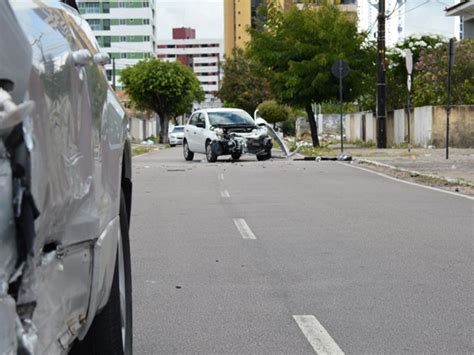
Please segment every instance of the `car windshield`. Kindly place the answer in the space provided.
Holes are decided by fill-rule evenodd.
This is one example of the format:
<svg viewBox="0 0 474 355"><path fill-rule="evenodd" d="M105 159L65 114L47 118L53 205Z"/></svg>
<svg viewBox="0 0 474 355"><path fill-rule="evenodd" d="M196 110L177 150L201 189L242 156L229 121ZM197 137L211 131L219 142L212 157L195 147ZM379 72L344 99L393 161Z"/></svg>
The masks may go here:
<svg viewBox="0 0 474 355"><path fill-rule="evenodd" d="M183 132L184 128L182 127L176 127L173 129L173 133L179 133Z"/></svg>
<svg viewBox="0 0 474 355"><path fill-rule="evenodd" d="M255 123L250 115L244 111L230 111L212 112L208 112L209 121L212 126L225 125L255 125Z"/></svg>

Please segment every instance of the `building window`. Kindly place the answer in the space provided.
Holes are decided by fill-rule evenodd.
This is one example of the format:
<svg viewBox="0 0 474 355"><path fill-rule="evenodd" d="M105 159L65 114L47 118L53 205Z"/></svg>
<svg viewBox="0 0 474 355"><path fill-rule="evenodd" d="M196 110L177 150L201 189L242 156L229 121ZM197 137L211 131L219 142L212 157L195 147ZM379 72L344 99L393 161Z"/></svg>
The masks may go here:
<svg viewBox="0 0 474 355"><path fill-rule="evenodd" d="M149 25L150 24L150 20L148 19L144 19L143 23L146 25Z"/></svg>
<svg viewBox="0 0 474 355"><path fill-rule="evenodd" d="M143 2L143 7L149 7L149 2L147 1L145 2Z"/></svg>
<svg viewBox="0 0 474 355"><path fill-rule="evenodd" d="M100 13L100 3L98 2L86 2L88 3L84 3L83 11L87 14L88 13Z"/></svg>
<svg viewBox="0 0 474 355"><path fill-rule="evenodd" d="M125 36L120 36L120 42L126 42L127 41L127 37Z"/></svg>
<svg viewBox="0 0 474 355"><path fill-rule="evenodd" d="M127 24L127 20L125 19L119 19L119 25L126 25Z"/></svg>
<svg viewBox="0 0 474 355"><path fill-rule="evenodd" d="M150 36L144 36L144 41L146 42L150 41Z"/></svg>
<svg viewBox="0 0 474 355"><path fill-rule="evenodd" d="M88 19L85 21L87 21L93 31L97 31L101 30L101 24L99 19Z"/></svg>
<svg viewBox="0 0 474 355"><path fill-rule="evenodd" d="M128 5L124 2L118 2L118 8L126 8L127 6Z"/></svg>
<svg viewBox="0 0 474 355"><path fill-rule="evenodd" d="M127 58L127 53L120 53L120 58L123 59Z"/></svg>
<svg viewBox="0 0 474 355"><path fill-rule="evenodd" d="M102 30L106 31L110 30L110 19L104 19L102 23Z"/></svg>

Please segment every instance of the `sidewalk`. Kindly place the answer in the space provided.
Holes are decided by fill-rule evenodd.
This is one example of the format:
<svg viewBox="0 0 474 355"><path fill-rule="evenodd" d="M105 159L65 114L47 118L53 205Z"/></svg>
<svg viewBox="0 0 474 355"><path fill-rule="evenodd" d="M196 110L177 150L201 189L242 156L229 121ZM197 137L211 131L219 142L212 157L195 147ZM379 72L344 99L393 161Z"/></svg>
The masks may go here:
<svg viewBox="0 0 474 355"><path fill-rule="evenodd" d="M442 188L470 195L474 195L474 149L459 149L451 148L449 151L449 159L446 160L445 153L445 149L414 149L409 153L407 149L383 149L359 148L350 146L345 149L345 153L352 154L354 163L399 178Z"/></svg>

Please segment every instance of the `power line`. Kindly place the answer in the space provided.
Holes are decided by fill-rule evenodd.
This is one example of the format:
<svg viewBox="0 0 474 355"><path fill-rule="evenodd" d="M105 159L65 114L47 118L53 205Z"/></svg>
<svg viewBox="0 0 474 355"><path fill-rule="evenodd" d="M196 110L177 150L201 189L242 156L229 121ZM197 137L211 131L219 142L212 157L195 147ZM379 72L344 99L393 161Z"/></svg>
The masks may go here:
<svg viewBox="0 0 474 355"><path fill-rule="evenodd" d="M405 14L415 10L429 3L430 1L431 0L426 0L426 1L418 5L413 8L407 10L403 13Z"/></svg>

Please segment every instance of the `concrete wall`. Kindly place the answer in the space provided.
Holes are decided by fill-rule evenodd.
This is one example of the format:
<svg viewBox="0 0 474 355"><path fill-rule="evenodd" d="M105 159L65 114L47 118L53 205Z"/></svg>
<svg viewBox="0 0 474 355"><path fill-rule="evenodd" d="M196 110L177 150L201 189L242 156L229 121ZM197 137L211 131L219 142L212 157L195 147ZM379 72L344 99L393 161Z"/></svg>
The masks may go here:
<svg viewBox="0 0 474 355"><path fill-rule="evenodd" d="M139 142L143 141L144 139L149 137L153 135L156 136L156 119L150 119L146 120L142 118L138 117L129 117L129 130L132 137L132 141Z"/></svg>
<svg viewBox="0 0 474 355"><path fill-rule="evenodd" d="M417 145L425 147L432 144L436 147L445 147L446 119L446 111L445 107L439 106L435 107L431 106L418 107L411 111L410 116L410 140L412 145ZM474 147L474 106L470 105L452 107L450 117L450 146L461 148L470 148ZM347 115L345 119L345 132L347 141L352 142L360 140L365 141L376 141L376 119L372 113L366 112ZM387 116L387 146L392 146L404 143L408 143L408 116L406 110L401 109L393 112L389 112Z"/></svg>
<svg viewBox="0 0 474 355"><path fill-rule="evenodd" d="M414 108L410 113L410 144L426 147L431 144L437 147L445 147L446 121L446 108L441 106L426 106ZM452 106L450 117L450 146L460 148L474 148L474 105ZM347 142L364 141L371 141L376 142L376 118L371 111L344 115L344 130ZM408 116L406 110L402 109L387 113L387 146L393 146L408 142ZM320 135L327 134L332 134L336 135L339 129L339 115L323 115L318 119ZM297 122L297 132L298 136L310 130L306 118L300 118Z"/></svg>
<svg viewBox="0 0 474 355"><path fill-rule="evenodd" d="M468 148L474 147L474 106L470 105L463 105L459 106L455 106L451 109L450 120L449 144L451 147ZM439 107L433 107L432 116L433 117L432 124L431 144L432 144L436 147L445 147L446 141L446 108L437 106Z"/></svg>

